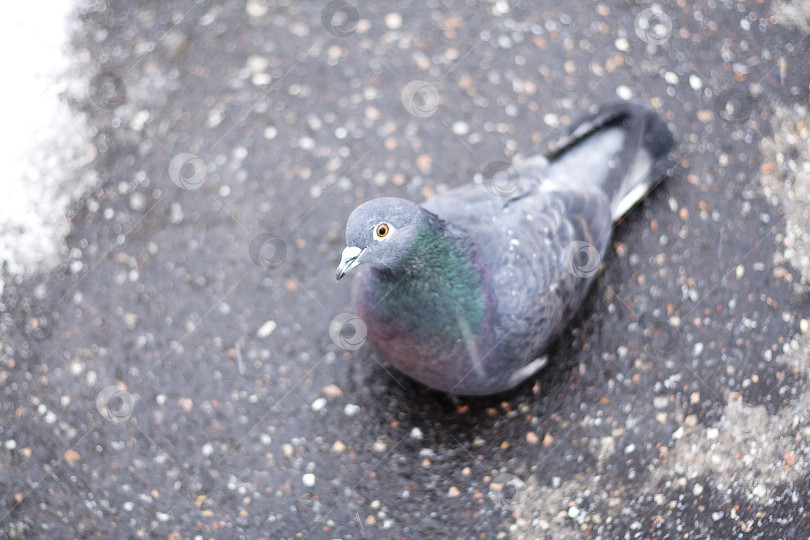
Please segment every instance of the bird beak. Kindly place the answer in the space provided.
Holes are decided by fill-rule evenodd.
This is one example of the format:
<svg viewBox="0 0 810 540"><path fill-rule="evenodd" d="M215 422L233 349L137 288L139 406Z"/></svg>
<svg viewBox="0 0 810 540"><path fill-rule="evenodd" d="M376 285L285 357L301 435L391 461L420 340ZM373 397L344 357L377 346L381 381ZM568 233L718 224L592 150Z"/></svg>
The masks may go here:
<svg viewBox="0 0 810 540"><path fill-rule="evenodd" d="M341 260L336 272L336 280L340 280L343 276L360 263L359 258L365 248L360 248L353 246L348 246L343 250Z"/></svg>

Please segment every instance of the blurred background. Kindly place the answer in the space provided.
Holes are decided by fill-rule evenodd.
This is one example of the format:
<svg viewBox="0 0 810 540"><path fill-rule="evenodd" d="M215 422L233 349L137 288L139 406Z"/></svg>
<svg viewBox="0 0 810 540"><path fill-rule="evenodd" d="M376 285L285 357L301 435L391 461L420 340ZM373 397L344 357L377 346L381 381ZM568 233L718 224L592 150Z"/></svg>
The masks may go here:
<svg viewBox="0 0 810 540"><path fill-rule="evenodd" d="M0 203L0 538L613 538L806 538L810 532L805 502L810 494L810 389L806 381L810 356L810 128L810 2L571 2L484 0L368 3L253 0L138 2L60 1L10 9L1 55L9 77L2 90L3 195ZM553 347L547 368L513 391L485 398L454 397L426 389L377 361L350 306L350 283L334 283L347 216L358 203L381 195L417 200L482 177L487 169L544 150L595 105L620 98L651 104L668 122L679 142L669 179L618 225L599 277L577 318Z"/></svg>

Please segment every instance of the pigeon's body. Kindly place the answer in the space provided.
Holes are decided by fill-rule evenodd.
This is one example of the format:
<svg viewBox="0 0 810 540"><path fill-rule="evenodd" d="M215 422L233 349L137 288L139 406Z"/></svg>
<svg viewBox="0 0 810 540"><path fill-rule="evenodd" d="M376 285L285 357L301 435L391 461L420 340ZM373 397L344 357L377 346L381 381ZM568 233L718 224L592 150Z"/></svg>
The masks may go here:
<svg viewBox="0 0 810 540"><path fill-rule="evenodd" d="M475 183L438 195L420 206L402 199L380 198L359 206L348 220L346 248L337 278L359 264L354 290L355 308L368 329L366 338L380 356L411 377L435 388L458 394L489 394L512 388L546 363L542 353L580 305L609 241L613 222L638 202L661 177L672 137L661 119L651 109L629 104L607 106L572 132L546 157L537 156L514 165L505 185L490 189Z"/></svg>

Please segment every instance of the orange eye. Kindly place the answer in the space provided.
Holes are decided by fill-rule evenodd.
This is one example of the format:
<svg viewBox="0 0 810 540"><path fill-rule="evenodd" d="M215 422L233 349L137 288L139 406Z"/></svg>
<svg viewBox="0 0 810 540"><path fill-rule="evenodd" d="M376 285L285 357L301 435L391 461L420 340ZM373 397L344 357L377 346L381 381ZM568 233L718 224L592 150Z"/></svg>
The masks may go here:
<svg viewBox="0 0 810 540"><path fill-rule="evenodd" d="M380 238L384 237L389 233L390 229L389 225L385 223L381 223L376 226L375 231L376 236Z"/></svg>

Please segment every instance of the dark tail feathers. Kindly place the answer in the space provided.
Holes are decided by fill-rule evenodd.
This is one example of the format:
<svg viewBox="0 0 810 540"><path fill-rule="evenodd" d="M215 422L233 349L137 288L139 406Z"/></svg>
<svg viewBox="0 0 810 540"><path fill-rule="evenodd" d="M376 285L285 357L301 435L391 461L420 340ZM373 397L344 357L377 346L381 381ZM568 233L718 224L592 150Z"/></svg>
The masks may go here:
<svg viewBox="0 0 810 540"><path fill-rule="evenodd" d="M614 221L619 219L650 192L666 175L671 166L668 154L674 143L673 137L664 120L650 107L628 102L617 102L601 106L595 114L579 123L571 132L552 146L546 154L549 161L572 161L565 166L575 167L595 156L603 162L606 158L610 163L609 168L594 175L593 181L598 181L611 199L611 210ZM608 156L599 156L600 152L609 152Z"/></svg>

